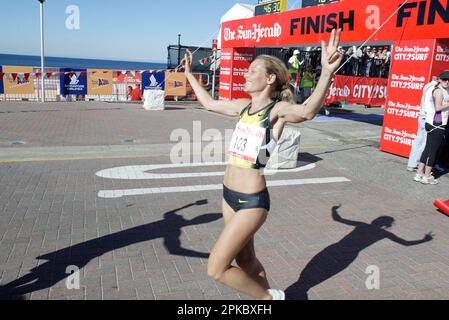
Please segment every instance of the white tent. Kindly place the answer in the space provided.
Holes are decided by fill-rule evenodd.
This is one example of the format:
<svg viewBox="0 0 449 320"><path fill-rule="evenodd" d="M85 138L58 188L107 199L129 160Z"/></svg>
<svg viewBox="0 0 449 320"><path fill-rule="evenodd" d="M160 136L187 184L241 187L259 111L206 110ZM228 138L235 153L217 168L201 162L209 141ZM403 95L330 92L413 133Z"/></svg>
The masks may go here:
<svg viewBox="0 0 449 320"><path fill-rule="evenodd" d="M241 3L237 3L227 12L223 15L220 21L220 25L224 22L235 20L244 19L254 17L254 15L255 5ZM220 30L218 40L218 48L221 48L221 27Z"/></svg>
<svg viewBox="0 0 449 320"><path fill-rule="evenodd" d="M220 25L224 22L235 20L250 18L254 16L255 5L241 3L237 3L229 10L223 15L220 21ZM218 38L218 48L221 49L221 37L222 31L220 26ZM220 54L218 50L217 57L217 63L215 64L215 68L218 69L220 65ZM212 64L210 70L214 70L214 64Z"/></svg>

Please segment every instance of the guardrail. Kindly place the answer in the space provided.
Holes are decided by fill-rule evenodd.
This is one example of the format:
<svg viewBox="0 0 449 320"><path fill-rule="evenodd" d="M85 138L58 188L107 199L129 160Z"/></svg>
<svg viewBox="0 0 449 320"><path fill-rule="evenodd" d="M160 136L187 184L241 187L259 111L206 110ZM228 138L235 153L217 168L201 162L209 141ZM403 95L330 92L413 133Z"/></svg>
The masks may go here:
<svg viewBox="0 0 449 320"><path fill-rule="evenodd" d="M52 75L48 77L45 76L45 102L63 102L86 101L126 102L131 100L128 94L128 87L130 86L134 87L136 83L112 83L112 95L61 95L61 82L59 72L60 68L46 68L46 73L52 73ZM41 87L42 83L42 79L33 77L34 83L34 94L14 94L6 93L0 94L0 103L3 101L25 101L36 102L41 101L41 96L42 92ZM211 76L206 73L194 73L194 74L202 85L208 90L211 88ZM173 97L167 96L166 100L196 100L196 97L189 83L187 83L187 95L184 97ZM33 74L40 72L40 68L33 68Z"/></svg>

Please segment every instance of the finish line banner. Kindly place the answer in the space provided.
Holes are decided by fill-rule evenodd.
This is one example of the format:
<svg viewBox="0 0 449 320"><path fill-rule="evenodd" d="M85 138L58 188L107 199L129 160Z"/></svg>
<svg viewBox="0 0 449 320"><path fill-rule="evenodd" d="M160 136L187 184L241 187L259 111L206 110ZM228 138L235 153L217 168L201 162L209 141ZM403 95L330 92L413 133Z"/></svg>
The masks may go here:
<svg viewBox="0 0 449 320"><path fill-rule="evenodd" d="M346 0L341 2L332 3L324 6L312 7L288 11L283 13L259 16L247 19L226 22L222 24L222 48L241 47L280 46L295 44L317 44L321 40L328 41L329 33L335 28L342 28L341 42L363 42L369 38L371 42L379 41L410 40L432 38L449 38L449 0L408 1L404 4L404 0L369 0L365 1L353 0ZM381 29L371 38L371 36L379 27Z"/></svg>
<svg viewBox="0 0 449 320"><path fill-rule="evenodd" d="M334 80L329 90L324 103L326 105L333 103L346 101L351 104L361 104L375 107L379 107L386 104L387 95L388 79L380 78L370 78L335 75Z"/></svg>

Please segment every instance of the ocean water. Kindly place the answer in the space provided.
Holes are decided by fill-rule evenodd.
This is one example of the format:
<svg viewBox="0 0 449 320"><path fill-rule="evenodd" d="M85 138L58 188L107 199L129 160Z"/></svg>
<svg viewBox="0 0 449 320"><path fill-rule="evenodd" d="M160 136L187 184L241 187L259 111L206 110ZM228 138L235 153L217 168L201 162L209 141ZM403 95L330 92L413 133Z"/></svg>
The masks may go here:
<svg viewBox="0 0 449 320"><path fill-rule="evenodd" d="M45 67L52 68L91 68L102 69L125 70L145 70L166 69L168 64L164 63L122 61L91 59L63 58L61 57L45 57ZM0 54L0 65L15 66L21 66L40 67L41 62L39 56L16 55L10 54Z"/></svg>

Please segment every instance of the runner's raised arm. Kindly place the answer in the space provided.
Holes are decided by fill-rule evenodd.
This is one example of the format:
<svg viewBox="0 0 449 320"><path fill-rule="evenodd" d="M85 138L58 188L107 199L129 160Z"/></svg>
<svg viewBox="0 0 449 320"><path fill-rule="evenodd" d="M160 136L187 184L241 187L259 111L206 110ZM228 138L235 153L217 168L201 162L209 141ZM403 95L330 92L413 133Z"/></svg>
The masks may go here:
<svg viewBox="0 0 449 320"><path fill-rule="evenodd" d="M321 41L322 49L322 58L321 56L322 72L316 88L310 98L307 104L299 105L293 104L286 102L279 102L280 105L278 114L280 121L297 123L313 119L320 110L326 97L326 94L334 74L340 65L343 57L338 50L338 47L340 39L341 30L340 29L336 32L334 29L331 34L330 40L328 45L323 41Z"/></svg>

